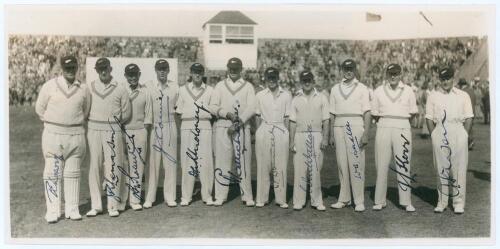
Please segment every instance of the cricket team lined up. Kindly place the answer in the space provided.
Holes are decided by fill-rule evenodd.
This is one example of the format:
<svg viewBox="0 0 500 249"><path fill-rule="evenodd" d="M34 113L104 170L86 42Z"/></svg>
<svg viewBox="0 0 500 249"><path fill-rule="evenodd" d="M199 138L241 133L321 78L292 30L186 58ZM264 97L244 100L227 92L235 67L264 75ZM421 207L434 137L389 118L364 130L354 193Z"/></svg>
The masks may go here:
<svg viewBox="0 0 500 249"><path fill-rule="evenodd" d="M288 170L293 169L293 209L300 210L306 205L306 195L310 196L310 204L318 210L326 210L322 197L320 177L323 164L323 153L328 146L334 146L338 165L340 187L339 200L330 207L337 209L354 204L354 211L364 212L365 150L372 120L376 120L375 163L377 177L373 210L382 210L386 205L387 177L390 170L398 176L399 204L409 212L415 211L411 201L412 178L411 170L412 140L410 118L418 112L414 91L401 81L401 66L392 63L386 68L387 81L372 92L356 78L357 63L349 58L341 66L343 80L333 86L329 96L314 90L314 74L306 70L299 74L301 90L294 96L279 86L279 69L271 67L266 69L264 75L267 88L255 94L254 86L241 78L243 66L240 58L231 58L227 64L227 77L212 88L203 82L205 68L198 62L190 67L191 81L182 86L168 79L170 68L168 61L160 59L155 62L156 80L141 85L141 69L135 64L126 65L124 72L128 84L121 84L113 80L111 62L106 58L99 58L94 67L100 79L84 84L75 79L79 64L74 56L61 57L62 76L54 78L43 85L36 104L36 112L44 123L42 146L45 162L43 180L47 210L45 218L49 223L57 222L62 215L61 205L64 193L65 218L76 220L81 219L79 204L81 165L86 155L90 157L89 182L91 209L86 214L89 218L104 212L101 195L107 196L107 211L112 218L125 211L127 202L134 211L152 207L156 200L160 169L164 168L163 196L167 206L177 206L176 179L178 164L181 171L181 207L191 204L196 177L201 181L201 199L207 205L221 206L227 199L230 185L239 185L242 200L248 206L261 207L268 204L270 187L274 190L276 204L283 208L288 208L286 192ZM439 71L440 87L430 95L426 108L426 122L431 132L434 161L436 168L438 202L434 212L444 212L451 197L455 213L463 213L465 205L465 180L468 157L468 133L473 115L469 95L454 87L454 69L444 68ZM251 183L252 154L250 121L256 115L255 149L257 164L257 192L254 199ZM293 156L292 168L288 169L290 152ZM178 149L177 136L182 140Z"/></svg>

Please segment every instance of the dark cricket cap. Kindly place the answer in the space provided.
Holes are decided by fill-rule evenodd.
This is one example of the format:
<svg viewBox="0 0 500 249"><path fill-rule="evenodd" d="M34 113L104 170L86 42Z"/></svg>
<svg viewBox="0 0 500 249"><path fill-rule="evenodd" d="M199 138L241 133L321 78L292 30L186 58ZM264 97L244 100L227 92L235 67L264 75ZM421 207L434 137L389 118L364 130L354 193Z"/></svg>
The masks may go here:
<svg viewBox="0 0 500 249"><path fill-rule="evenodd" d="M77 67L78 65L76 57L71 55L67 55L69 56L64 56L60 58L60 63L62 68L64 69L68 69Z"/></svg>
<svg viewBox="0 0 500 249"><path fill-rule="evenodd" d="M464 78L460 78L458 82L458 85L466 85L467 83L467 82Z"/></svg>
<svg viewBox="0 0 500 249"><path fill-rule="evenodd" d="M234 57L230 59L229 58L227 65L228 68L235 69L241 69L242 67L242 63L241 59L237 58L238 57Z"/></svg>
<svg viewBox="0 0 500 249"><path fill-rule="evenodd" d="M95 66L95 69L102 69L106 68L110 66L110 62L109 59L108 59L104 57L97 59Z"/></svg>
<svg viewBox="0 0 500 249"><path fill-rule="evenodd" d="M304 70L306 71L302 71L299 76L300 80L300 81L309 80L314 80L314 76L312 72L308 70Z"/></svg>
<svg viewBox="0 0 500 249"><path fill-rule="evenodd" d="M348 59L344 61L341 66L342 70L346 70L348 71L356 69L356 63L355 61L351 59Z"/></svg>
<svg viewBox="0 0 500 249"><path fill-rule="evenodd" d="M194 63L190 68L191 73L195 73L202 74L206 71L205 70L204 66L200 63Z"/></svg>
<svg viewBox="0 0 500 249"><path fill-rule="evenodd" d="M136 64L132 63L133 64L128 64L125 68L125 74L130 75L136 74L140 72L140 68Z"/></svg>
<svg viewBox="0 0 500 249"><path fill-rule="evenodd" d="M442 80L448 80L452 78L453 78L454 74L454 69L449 67L445 67L447 68L442 68L439 72L439 79Z"/></svg>
<svg viewBox="0 0 500 249"><path fill-rule="evenodd" d="M389 64L389 66L387 68L387 74L392 75L400 75L401 73L401 68L398 64L392 63L393 64Z"/></svg>
<svg viewBox="0 0 500 249"><path fill-rule="evenodd" d="M160 59L156 61L155 65L155 69L169 69L169 64L167 60L163 59Z"/></svg>
<svg viewBox="0 0 500 249"><path fill-rule="evenodd" d="M279 78L279 70L273 67L270 67L265 70L264 74L266 78Z"/></svg>

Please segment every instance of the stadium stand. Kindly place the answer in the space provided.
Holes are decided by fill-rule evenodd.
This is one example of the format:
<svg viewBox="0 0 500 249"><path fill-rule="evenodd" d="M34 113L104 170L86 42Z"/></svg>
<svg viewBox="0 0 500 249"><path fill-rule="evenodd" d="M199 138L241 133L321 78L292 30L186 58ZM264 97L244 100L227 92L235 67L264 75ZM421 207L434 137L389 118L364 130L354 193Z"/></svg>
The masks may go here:
<svg viewBox="0 0 500 249"><path fill-rule="evenodd" d="M411 82L419 87L425 82L434 81L433 74L441 65L452 65L459 69L477 50L482 51L485 43L475 37L367 41L327 40L258 39L258 70L245 70L245 78L258 86L261 82L264 69L270 65L280 68L282 85L293 90L298 79L298 73L307 67L316 74L318 87L327 88L340 80L339 65L345 58L352 58L359 62L359 76L361 81L372 87L382 82L384 69L387 64L395 62L402 65L405 82ZM8 38L9 94L9 103L13 105L33 104L41 85L60 71L58 59L62 54L75 54L84 69L87 56L98 57L131 57L154 58L160 57L179 58L179 82L185 82L188 77L186 68L195 62L203 62L202 42L195 37L134 37L58 36L13 35ZM224 71L208 71L207 76L209 84L214 84L226 75ZM85 81L85 70L79 70L78 80ZM475 60L485 57L474 55ZM478 69L484 71L484 66Z"/></svg>

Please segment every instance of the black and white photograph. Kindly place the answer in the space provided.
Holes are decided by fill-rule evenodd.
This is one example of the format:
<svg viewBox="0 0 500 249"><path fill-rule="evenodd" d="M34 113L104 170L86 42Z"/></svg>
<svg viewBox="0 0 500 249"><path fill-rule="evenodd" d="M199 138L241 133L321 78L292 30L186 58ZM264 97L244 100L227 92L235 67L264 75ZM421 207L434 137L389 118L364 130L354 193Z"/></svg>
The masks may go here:
<svg viewBox="0 0 500 249"><path fill-rule="evenodd" d="M495 91L495 4L402 5L294 4L132 4L50 4L4 4L5 97L6 115L5 220L6 244L68 244L127 245L132 244L225 245L495 245L495 98L489 94Z"/></svg>

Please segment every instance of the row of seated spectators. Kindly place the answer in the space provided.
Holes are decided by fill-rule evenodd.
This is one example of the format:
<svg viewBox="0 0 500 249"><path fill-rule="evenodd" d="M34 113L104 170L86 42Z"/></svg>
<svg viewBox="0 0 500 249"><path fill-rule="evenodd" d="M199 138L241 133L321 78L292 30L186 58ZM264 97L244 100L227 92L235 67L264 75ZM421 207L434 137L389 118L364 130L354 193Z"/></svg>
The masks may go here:
<svg viewBox="0 0 500 249"><path fill-rule="evenodd" d="M438 68L445 65L452 66L458 69L472 53L479 48L479 39L475 37L459 37L457 38L411 39L401 40L357 41L333 40L281 40L267 39L259 41L258 56L258 71L262 72L267 66L276 66L282 70L281 79L292 86L297 80L299 72L307 68L313 71L321 85L331 86L332 84L341 80L340 65L346 58L351 58L359 63L359 80L374 88L383 81L385 67L391 63L399 63L403 69L404 81L420 86L424 82L434 81L434 75Z"/></svg>
<svg viewBox="0 0 500 249"><path fill-rule="evenodd" d="M263 70L271 65L281 69L281 84L288 89L296 89L299 72L307 68L315 74L318 87L327 88L340 80L340 65L346 58L352 58L359 63L359 79L369 86L374 87L382 82L384 67L391 63L398 63L402 65L405 82L411 82L418 86L434 80L433 75L441 65L451 65L457 68L479 47L478 37L363 41L333 40L259 39L258 44L258 68L245 71L245 78L258 86L262 84ZM156 37L147 37L47 36L15 35L9 37L8 50L10 104L33 103L42 84L59 73L58 58L63 55L74 54L82 65L77 78L85 82L85 73L84 66L87 56L96 57L134 57L153 58L157 57L178 58L180 68L188 68L191 63L203 61L200 55L202 42L196 38ZM209 83L213 84L225 76L223 72L210 72Z"/></svg>
<svg viewBox="0 0 500 249"><path fill-rule="evenodd" d="M177 58L180 66L187 65L198 60L198 54L201 48L201 43L197 38L155 37L107 37L87 36L83 37L77 36L45 36L15 35L9 37L8 48L9 86L10 104L16 104L33 103L35 100L42 84L60 72L58 58L64 55L71 54L75 55L81 64L77 77L80 81L85 81L85 63L87 56L94 57L137 57L150 58L154 57Z"/></svg>

